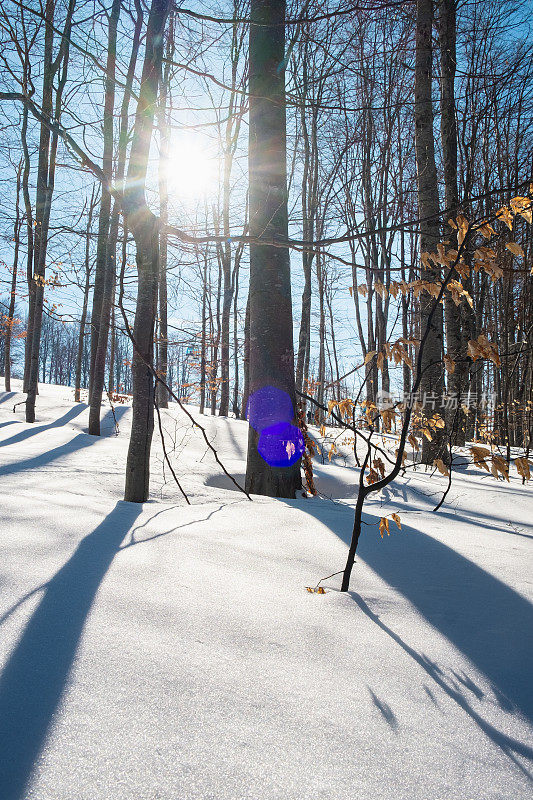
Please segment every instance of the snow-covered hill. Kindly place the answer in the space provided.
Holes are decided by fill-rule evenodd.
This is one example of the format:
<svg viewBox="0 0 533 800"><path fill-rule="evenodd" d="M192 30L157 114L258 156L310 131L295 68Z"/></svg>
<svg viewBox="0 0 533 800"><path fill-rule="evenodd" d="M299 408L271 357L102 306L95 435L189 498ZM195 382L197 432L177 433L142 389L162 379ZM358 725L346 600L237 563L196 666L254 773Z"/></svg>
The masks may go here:
<svg viewBox="0 0 533 800"><path fill-rule="evenodd" d="M370 506L349 596L338 593L338 577L326 581L326 595L309 594L304 587L343 567L350 533L356 471L342 462L316 466L321 498L279 501L256 497L250 502L221 475L200 434L174 407L163 415L166 430L175 443L174 464L193 505L188 507L163 466L157 436L153 454L153 499L142 507L121 501L131 409L118 406L119 435L115 437L112 413L106 413L102 439L87 435L88 409L65 387L40 386L37 424L25 425L21 408L11 409L23 395L0 393L1 589L0 620L0 799L7 800L314 800L524 800L531 797L533 764L532 607L533 494L514 477L504 485L478 470L459 471L441 512L430 513L444 481L419 472L396 482ZM201 418L226 467L239 478L244 475L247 428L245 421ZM392 510L401 513L402 531L380 540L376 520Z"/></svg>

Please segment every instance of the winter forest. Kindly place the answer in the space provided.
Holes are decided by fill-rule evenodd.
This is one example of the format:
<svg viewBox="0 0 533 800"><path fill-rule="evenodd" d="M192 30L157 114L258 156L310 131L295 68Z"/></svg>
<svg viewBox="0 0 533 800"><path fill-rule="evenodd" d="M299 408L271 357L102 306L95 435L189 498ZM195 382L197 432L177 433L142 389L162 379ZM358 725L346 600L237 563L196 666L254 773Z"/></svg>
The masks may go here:
<svg viewBox="0 0 533 800"><path fill-rule="evenodd" d="M0 800L396 800L527 800L533 790L533 106L532 0L210 0L2 0L0 8L0 576Z"/></svg>

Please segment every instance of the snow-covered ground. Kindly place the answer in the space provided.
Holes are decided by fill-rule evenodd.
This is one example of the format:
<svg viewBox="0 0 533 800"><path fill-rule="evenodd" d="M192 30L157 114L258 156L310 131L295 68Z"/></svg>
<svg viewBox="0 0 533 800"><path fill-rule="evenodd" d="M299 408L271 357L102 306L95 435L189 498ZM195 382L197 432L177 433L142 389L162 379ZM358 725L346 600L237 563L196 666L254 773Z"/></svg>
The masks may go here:
<svg viewBox="0 0 533 800"><path fill-rule="evenodd" d="M525 800L533 794L533 613L532 598L533 492L515 477L505 484L476 469L460 470L441 512L430 512L446 479L418 472L396 482L369 506L349 596L338 593L339 577L326 581L326 595L310 594L304 588L344 566L351 525L356 472L342 461L317 467L319 489L330 497L281 501L255 497L252 503L228 484L202 440L175 406L163 416L176 447L174 464L193 505L187 506L176 487L164 477L158 438L153 451L153 499L142 507L121 501L131 409L118 406L120 435L114 436L112 414L106 413L102 439L87 435L88 407L73 403L72 389L41 385L36 424L24 424L22 408L11 409L23 395L0 393L0 486L2 509L0 536L0 800L351 800ZM203 421L228 470L243 478L248 425L241 421L203 417ZM401 513L402 529L381 540L376 519L392 510Z"/></svg>

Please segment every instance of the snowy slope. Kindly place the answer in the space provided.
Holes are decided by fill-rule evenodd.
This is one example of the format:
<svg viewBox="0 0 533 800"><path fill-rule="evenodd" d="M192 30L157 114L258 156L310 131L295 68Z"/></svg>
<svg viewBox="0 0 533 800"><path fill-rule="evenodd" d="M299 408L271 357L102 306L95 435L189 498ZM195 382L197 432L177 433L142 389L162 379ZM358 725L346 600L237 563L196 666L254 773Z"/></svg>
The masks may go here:
<svg viewBox="0 0 533 800"><path fill-rule="evenodd" d="M460 471L441 512L431 515L436 489L446 484L421 472L396 482L370 506L349 596L338 593L339 578L328 579L326 595L307 594L304 587L343 567L351 525L355 471L341 461L316 467L323 498L278 501L257 497L250 502L227 483L199 435L174 408L164 414L165 428L176 442L175 465L193 505L187 506L176 487L164 477L158 440L153 452L153 499L142 507L121 501L131 409L118 407L120 434L114 436L112 414L106 414L102 439L87 436L88 407L74 404L72 389L41 385L36 425L25 425L21 408L11 408L23 395L0 393L0 488L2 500L0 583L0 799L8 800L315 800L524 800L533 794L532 597L533 492L515 478L503 485L477 470ZM244 474L247 427L243 421L202 418L227 468L239 477ZM391 510L401 513L403 530L381 541L375 520Z"/></svg>

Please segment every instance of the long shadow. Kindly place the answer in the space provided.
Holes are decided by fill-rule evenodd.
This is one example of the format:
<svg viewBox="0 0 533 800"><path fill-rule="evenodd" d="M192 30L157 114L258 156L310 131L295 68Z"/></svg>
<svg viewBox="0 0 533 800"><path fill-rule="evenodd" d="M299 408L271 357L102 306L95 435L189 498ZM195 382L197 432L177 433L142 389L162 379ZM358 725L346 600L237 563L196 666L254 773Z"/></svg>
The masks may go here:
<svg viewBox="0 0 533 800"><path fill-rule="evenodd" d="M8 425L15 424L19 421L17 420L10 420L8 421L7 421L0 423L0 428L7 427Z"/></svg>
<svg viewBox="0 0 533 800"><path fill-rule="evenodd" d="M0 476L9 475L28 470L42 468L57 459L71 454L77 451L94 445L101 437L96 437L80 433L66 443L32 457L16 461L14 463L5 465L0 468ZM127 410L123 408L114 410L118 421ZM112 417L112 412L108 411L102 421L102 426L107 418Z"/></svg>
<svg viewBox="0 0 533 800"><path fill-rule="evenodd" d="M531 678L533 663L533 605L507 585L444 543L402 523L402 533L394 533L382 541L377 532L377 518L364 514L365 523L357 555L388 584L407 598L418 611L477 667L491 681L496 694L505 697L528 721L533 722L533 682ZM351 534L352 513L330 503L314 501L298 507L313 515L348 544ZM357 582L357 566L352 576L352 586Z"/></svg>
<svg viewBox="0 0 533 800"><path fill-rule="evenodd" d="M0 396L0 404L6 402L12 398L16 395L16 392L11 391L9 392L2 392Z"/></svg>
<svg viewBox="0 0 533 800"><path fill-rule="evenodd" d="M533 776L516 758L516 754L533 761L533 748L518 741L496 729L475 711L460 690L449 685L439 667L424 655L418 652L407 644L401 637L388 626L380 620L379 616L373 613L361 596L354 592L348 593L362 611L427 673L439 687L465 711L480 728L515 764L531 781ZM374 702L392 728L396 721L395 717L389 706L378 699L368 686ZM472 691L470 679L463 679L459 681ZM435 702L434 698L430 690L425 687L430 698ZM479 694L474 692L479 699Z"/></svg>
<svg viewBox="0 0 533 800"><path fill-rule="evenodd" d="M0 677L0 782L2 800L21 800L65 689L83 630L97 591L124 537L142 511L142 505L121 501L93 532L83 539L72 556L48 583L43 596L12 653Z"/></svg>
<svg viewBox="0 0 533 800"><path fill-rule="evenodd" d="M43 425L35 426L24 430L7 439L0 443L2 447L18 443L23 441L41 432L56 428L61 427L80 415L83 411L87 409L87 405L81 403L74 406L63 415L53 422Z"/></svg>
<svg viewBox="0 0 533 800"><path fill-rule="evenodd" d="M225 423L224 427L231 445L234 449L236 453L239 458L244 458L245 454L243 448L237 439L230 422L227 417L220 417L219 420L221 420Z"/></svg>

